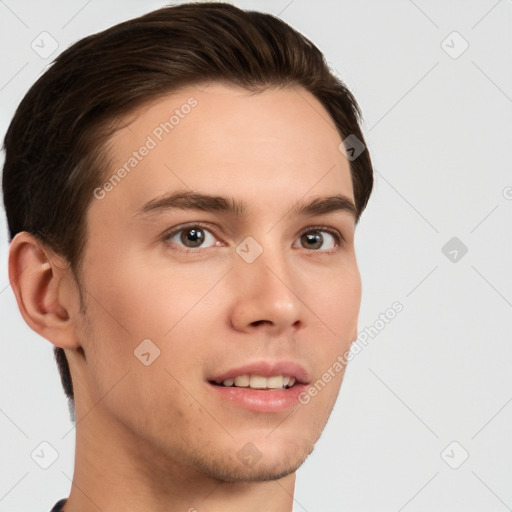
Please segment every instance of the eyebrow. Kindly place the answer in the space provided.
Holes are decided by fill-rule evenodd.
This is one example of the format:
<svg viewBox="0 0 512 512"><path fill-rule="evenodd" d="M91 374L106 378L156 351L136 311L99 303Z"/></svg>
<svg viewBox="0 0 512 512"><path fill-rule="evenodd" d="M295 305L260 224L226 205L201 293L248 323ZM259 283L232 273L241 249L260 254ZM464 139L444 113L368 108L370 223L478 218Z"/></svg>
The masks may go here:
<svg viewBox="0 0 512 512"><path fill-rule="evenodd" d="M187 191L177 191L151 200L146 203L137 211L136 215L143 216L150 214L163 213L173 209L206 211L223 213L241 217L247 216L247 207L243 202L231 197L204 194ZM357 220L357 210L353 201L345 195L337 194L338 195L317 197L308 202L299 200L290 208L291 213L298 216L311 216L328 214L340 211L349 213Z"/></svg>

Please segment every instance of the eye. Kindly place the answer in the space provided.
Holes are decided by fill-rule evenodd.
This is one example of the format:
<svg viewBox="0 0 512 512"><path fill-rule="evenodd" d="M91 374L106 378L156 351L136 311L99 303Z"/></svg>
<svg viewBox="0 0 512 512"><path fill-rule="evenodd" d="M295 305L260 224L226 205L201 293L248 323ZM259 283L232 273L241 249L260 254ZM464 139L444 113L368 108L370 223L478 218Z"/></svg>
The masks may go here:
<svg viewBox="0 0 512 512"><path fill-rule="evenodd" d="M188 249L213 247L215 245L216 239L214 235L208 230L198 225L194 225L176 230L165 236L165 241L174 243L178 245L181 245Z"/></svg>
<svg viewBox="0 0 512 512"><path fill-rule="evenodd" d="M302 234L299 239L302 247L307 249L318 250L322 249L326 251L336 248L336 246L340 245L342 238L340 234L333 231L321 229L312 229ZM327 244L327 246L323 245Z"/></svg>

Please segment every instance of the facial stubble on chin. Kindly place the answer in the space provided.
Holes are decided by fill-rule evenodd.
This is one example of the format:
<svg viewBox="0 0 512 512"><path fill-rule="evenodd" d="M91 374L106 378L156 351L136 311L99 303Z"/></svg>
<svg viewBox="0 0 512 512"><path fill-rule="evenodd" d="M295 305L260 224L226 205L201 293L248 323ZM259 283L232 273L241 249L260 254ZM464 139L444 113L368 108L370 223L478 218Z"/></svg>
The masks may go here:
<svg viewBox="0 0 512 512"><path fill-rule="evenodd" d="M297 456L297 449L293 453L293 458L288 455L284 455L282 459L276 464L265 464L265 454L264 453L260 461L251 468L243 465L236 457L225 460L206 456L204 453L196 452L192 454L191 459L193 467L208 476L219 481L229 483L242 483L261 482L278 480L291 474L296 472L312 452L326 425L332 413L339 394L339 389L326 406L324 410L324 413L317 423L320 427L317 434L313 440L309 439L305 441L303 448L300 452L300 456ZM303 407L303 405L299 405L296 407Z"/></svg>
<svg viewBox="0 0 512 512"><path fill-rule="evenodd" d="M246 466L236 458L236 454L222 461L222 458L209 456L203 453L196 452L190 455L191 465L199 472L211 478L221 482L230 483L251 483L273 481L283 478L297 471L314 449L315 442L309 442L303 449L300 457L295 456L296 452L295 450L293 458L285 454L282 459L277 463L265 464L265 454L263 453L262 458L252 467Z"/></svg>

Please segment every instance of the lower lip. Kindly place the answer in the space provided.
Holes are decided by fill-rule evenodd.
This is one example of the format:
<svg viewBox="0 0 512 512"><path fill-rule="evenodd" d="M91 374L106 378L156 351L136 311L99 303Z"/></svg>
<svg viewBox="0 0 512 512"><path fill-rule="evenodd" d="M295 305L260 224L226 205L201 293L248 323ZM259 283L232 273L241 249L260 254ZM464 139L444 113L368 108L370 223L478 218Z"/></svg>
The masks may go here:
<svg viewBox="0 0 512 512"><path fill-rule="evenodd" d="M209 383L210 387L214 389L222 398L233 403L238 406L251 410L259 412L277 412L284 411L300 403L298 400L299 395L307 389L306 384L297 384L292 387L287 389L271 390L261 390L249 388L228 387L211 384Z"/></svg>

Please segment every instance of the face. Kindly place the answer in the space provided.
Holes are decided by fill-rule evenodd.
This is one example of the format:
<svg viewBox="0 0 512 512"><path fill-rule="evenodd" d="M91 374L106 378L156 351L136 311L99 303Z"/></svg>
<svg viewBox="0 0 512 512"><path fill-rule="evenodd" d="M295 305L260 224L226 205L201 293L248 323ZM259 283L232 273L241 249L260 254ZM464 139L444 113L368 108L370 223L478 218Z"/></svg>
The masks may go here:
<svg viewBox="0 0 512 512"><path fill-rule="evenodd" d="M356 337L361 288L354 248L355 217L350 205L354 202L349 163L339 148L341 139L325 108L302 87L252 93L217 83L204 87L190 86L139 109L109 141L113 164L103 186L96 190L86 217L88 238L81 281L84 289L86 311L82 325L76 328L86 359L71 358L79 430L115 432L115 440L129 453L163 467L199 473L227 481L254 481L277 478L295 471L312 450L336 401L344 372L331 368ZM325 383L305 405L298 399L320 379ZM330 369L331 379L321 377Z"/></svg>

